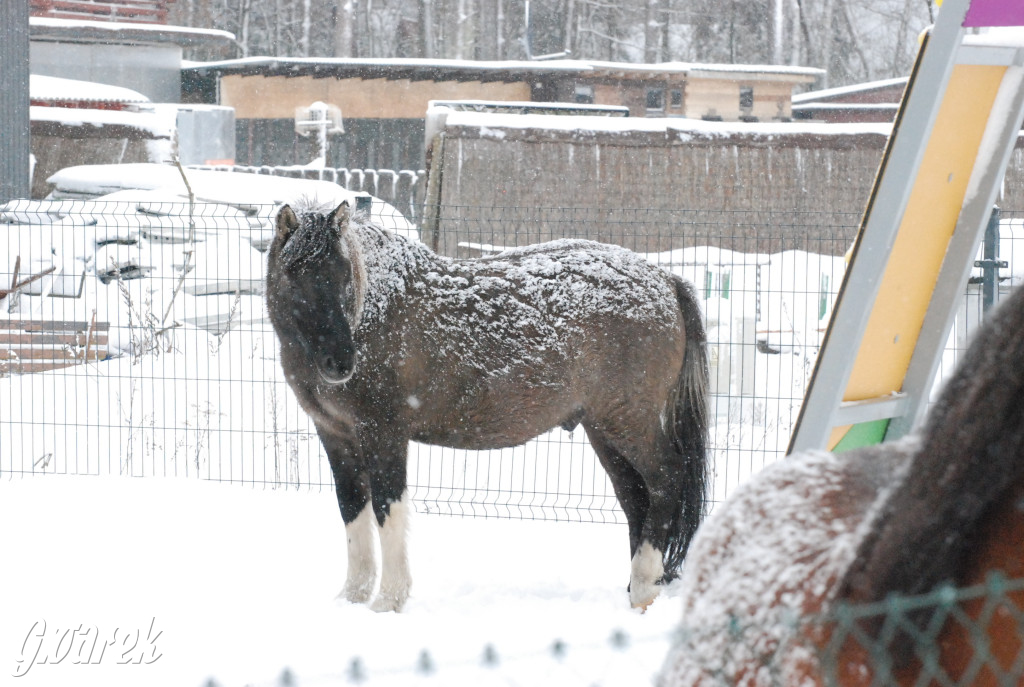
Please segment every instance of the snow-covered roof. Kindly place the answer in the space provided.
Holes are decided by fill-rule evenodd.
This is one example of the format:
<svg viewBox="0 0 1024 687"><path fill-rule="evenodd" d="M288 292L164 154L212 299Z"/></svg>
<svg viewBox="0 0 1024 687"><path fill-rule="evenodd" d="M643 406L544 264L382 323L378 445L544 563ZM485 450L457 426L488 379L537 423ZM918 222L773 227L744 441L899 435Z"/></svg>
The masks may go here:
<svg viewBox="0 0 1024 687"><path fill-rule="evenodd" d="M146 103L150 101L148 97L132 89L100 83L42 75L30 74L30 99L34 105L47 105L70 106L74 104L105 103Z"/></svg>
<svg viewBox="0 0 1024 687"><path fill-rule="evenodd" d="M29 16L30 36L31 40L65 40L69 42L99 42L121 44L153 44L168 43L186 46L209 44L233 44L236 38L232 32L215 29L206 29L160 24L151 24L128 22L98 21Z"/></svg>
<svg viewBox="0 0 1024 687"><path fill-rule="evenodd" d="M811 102L799 104L794 103L793 110L806 112L813 111L870 111L868 110L895 112L899 107L899 102L868 103L846 102Z"/></svg>
<svg viewBox="0 0 1024 687"><path fill-rule="evenodd" d="M311 69L338 70L392 70L399 72L411 70L421 72L431 71L444 72L448 71L471 70L483 73L509 71L556 72L577 72L589 69L588 63L574 60L525 61L483 61L448 59L412 58L317 58L253 56L242 58L218 61L189 63L191 69L209 69L228 72L241 72L261 70L277 71Z"/></svg>
<svg viewBox="0 0 1024 687"><path fill-rule="evenodd" d="M318 58L262 57L258 56L211 62L191 62L183 66L190 70L240 74L287 75L313 74L319 76L371 75L381 78L477 79L482 80L519 79L523 73L544 74L562 73L598 76L612 74L642 74L691 76L695 78L741 73L750 77L787 78L806 83L824 74L824 70L815 68L771 65L709 64L682 62L671 62L650 64L573 60L518 61L514 60L492 61L410 58Z"/></svg>
<svg viewBox="0 0 1024 687"><path fill-rule="evenodd" d="M30 119L33 125L47 123L67 127L89 126L96 127L118 127L130 130L138 137L155 139L172 139L176 126L176 113L173 107L150 106L144 111L133 111L100 109L36 106L30 106Z"/></svg>
<svg viewBox="0 0 1024 687"><path fill-rule="evenodd" d="M810 135L821 136L847 136L857 134L874 134L887 137L891 130L891 123L826 124L807 122L722 122L683 118L599 117L581 116L500 114L460 111L453 111L447 114L445 121L447 127L480 127L482 134L501 138L505 129L522 129L576 132L582 135L592 132L621 133L634 132L670 132L682 140L695 140L723 138L739 135L772 136Z"/></svg>
<svg viewBox="0 0 1024 687"><path fill-rule="evenodd" d="M779 65L681 62L677 61L660 63L632 63L588 61L584 63L595 71L643 72L658 73L682 73L689 76L703 76L741 73L752 76L757 75L804 77L800 79L810 81L827 73L824 69L808 67Z"/></svg>
<svg viewBox="0 0 1024 687"><path fill-rule="evenodd" d="M794 105L801 103L812 101L832 100L893 87L903 87L907 81L907 77L899 77L895 78L854 84L840 87L810 91L792 96L792 101Z"/></svg>

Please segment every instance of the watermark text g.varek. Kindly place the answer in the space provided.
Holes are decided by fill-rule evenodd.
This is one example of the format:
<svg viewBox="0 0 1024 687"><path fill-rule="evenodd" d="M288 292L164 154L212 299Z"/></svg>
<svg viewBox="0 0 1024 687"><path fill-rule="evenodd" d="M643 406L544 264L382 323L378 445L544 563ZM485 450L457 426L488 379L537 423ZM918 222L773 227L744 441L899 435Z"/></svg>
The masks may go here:
<svg viewBox="0 0 1024 687"><path fill-rule="evenodd" d="M163 656L155 644L163 631L157 628L153 617L147 629L124 629L119 627L103 633L97 626L73 626L48 628L45 620L36 621L30 629L23 643L13 673L13 677L24 677L34 665L59 664L65 661L72 664L100 664L104 662L123 664L152 664Z"/></svg>

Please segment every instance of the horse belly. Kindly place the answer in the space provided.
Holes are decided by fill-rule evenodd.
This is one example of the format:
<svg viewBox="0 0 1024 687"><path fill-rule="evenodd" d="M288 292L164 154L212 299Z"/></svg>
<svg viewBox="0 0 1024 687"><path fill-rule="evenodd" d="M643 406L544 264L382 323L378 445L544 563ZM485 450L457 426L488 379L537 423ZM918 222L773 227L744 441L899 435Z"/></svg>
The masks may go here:
<svg viewBox="0 0 1024 687"><path fill-rule="evenodd" d="M465 450L486 450L519 446L561 424L578 412L578 406L564 389L543 391L531 395L494 393L473 394L462 397L458 403L447 407L439 406L422 415L416 423L412 437L419 442Z"/></svg>

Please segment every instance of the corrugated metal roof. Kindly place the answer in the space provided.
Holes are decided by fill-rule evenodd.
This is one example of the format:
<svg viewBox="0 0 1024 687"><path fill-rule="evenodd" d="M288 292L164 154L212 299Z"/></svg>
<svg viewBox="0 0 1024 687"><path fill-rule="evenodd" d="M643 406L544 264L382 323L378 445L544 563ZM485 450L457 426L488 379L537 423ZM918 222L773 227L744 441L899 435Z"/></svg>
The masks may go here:
<svg viewBox="0 0 1024 687"><path fill-rule="evenodd" d="M109 109L124 109L131 104L146 103L150 102L149 98L138 92L124 87L64 78L32 74L29 78L30 101L33 106Z"/></svg>

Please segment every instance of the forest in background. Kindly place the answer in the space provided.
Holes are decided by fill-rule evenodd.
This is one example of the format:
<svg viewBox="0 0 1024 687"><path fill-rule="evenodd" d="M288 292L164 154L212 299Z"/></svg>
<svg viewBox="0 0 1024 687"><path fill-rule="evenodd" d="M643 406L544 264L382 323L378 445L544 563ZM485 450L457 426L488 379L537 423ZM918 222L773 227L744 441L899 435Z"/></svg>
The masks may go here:
<svg viewBox="0 0 1024 687"><path fill-rule="evenodd" d="M935 19L935 0L179 0L171 5L171 24L228 30L236 35L236 56L443 58L471 60L519 60L563 54L574 59L653 63L669 61L789 65L824 68L828 72L816 89L908 75L914 57L919 33ZM200 60L225 57L197 50L185 57Z"/></svg>

